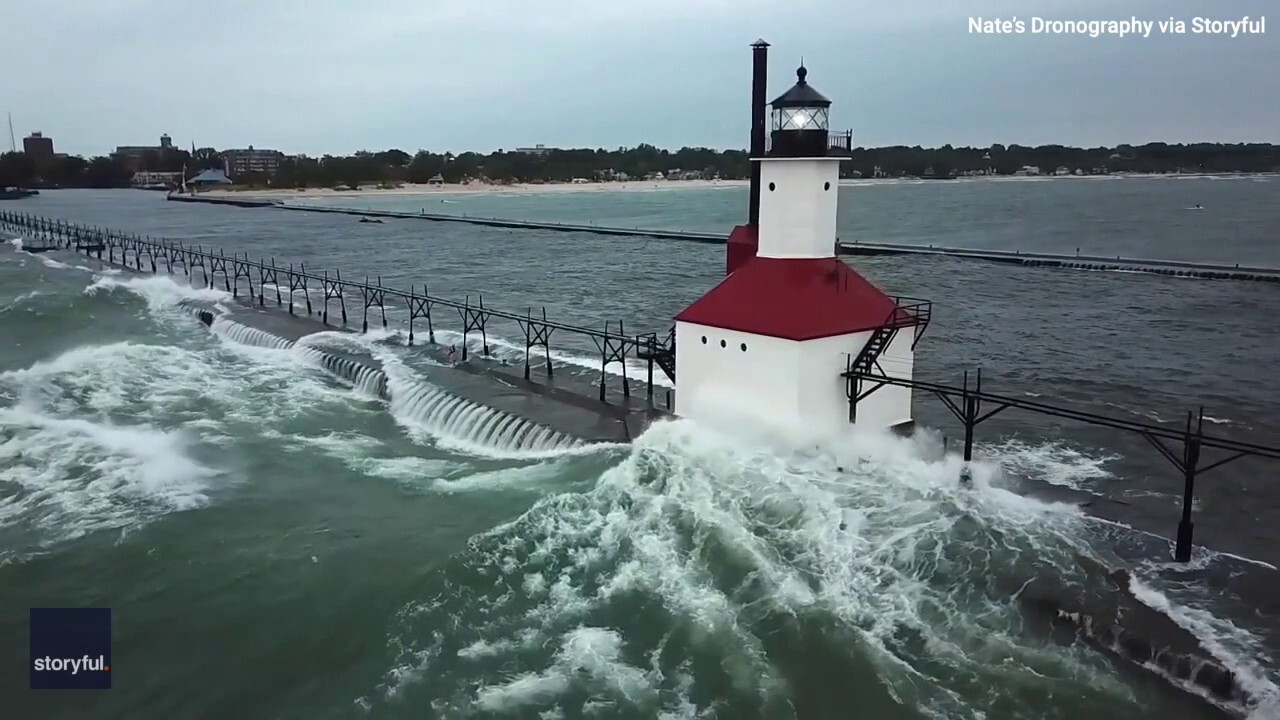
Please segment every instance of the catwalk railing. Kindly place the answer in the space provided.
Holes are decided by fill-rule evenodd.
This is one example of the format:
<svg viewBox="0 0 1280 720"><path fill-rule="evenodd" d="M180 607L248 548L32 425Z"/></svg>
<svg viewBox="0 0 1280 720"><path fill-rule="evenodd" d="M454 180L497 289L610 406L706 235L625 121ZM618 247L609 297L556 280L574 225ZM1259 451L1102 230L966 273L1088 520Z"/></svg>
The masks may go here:
<svg viewBox="0 0 1280 720"><path fill-rule="evenodd" d="M1183 429L1110 417L1065 407L984 392L980 369L972 386L967 372L962 386L951 386L915 379L889 376L876 365L877 372L857 366L852 358L842 376L846 379L851 419L855 417L858 403L884 386L896 386L925 391L937 397L964 426L963 460L972 461L975 426L1007 409L1012 408L1138 434L1145 439L1183 475L1183 492L1181 514L1175 542L1175 559L1181 562L1189 561L1192 553L1194 524L1192 520L1195 484L1198 475L1246 456L1280 460L1280 448L1208 435L1203 432L1204 408L1188 413L1186 425ZM1222 451L1221 457L1202 465L1202 452L1205 448ZM961 480L969 479L967 466ZM1181 443L1180 453L1177 448L1173 443Z"/></svg>
<svg viewBox="0 0 1280 720"><path fill-rule="evenodd" d="M224 290L240 298L242 287L257 306L266 306L268 287L273 291L276 307L283 307L287 296L288 313L295 314L294 294L302 291L308 316L319 314L321 322L328 325L330 305L335 300L344 326L348 323L347 298L359 301L362 333L368 331L370 310L375 310L386 329L388 303L408 310L408 341L411 346L416 340L416 321L425 321L428 341L436 344L436 307L456 310L462 327L461 358L467 360L469 336L480 335L482 355L491 356L487 324L495 318L514 322L524 335L524 378L531 381L536 352L541 355L547 378L555 376L549 342L556 330L590 339L600 354L599 400L606 401L610 376L618 378L624 398L631 398L631 380L627 374L627 362L633 359L646 363L646 400L654 402L654 367L673 377L673 362L668 370L667 357L675 358L669 335L667 342L660 342L656 333L626 335L622 321L605 323L604 330L549 320L543 307L536 315L531 307L523 314L487 308L478 294L474 303L468 295L463 302L429 295L425 281L419 293L415 284L407 291L382 285L380 276L372 283L343 279L340 271L308 271L303 263L277 266L274 259L250 260L248 256L231 256L175 241L147 237L8 211L0 211L0 225L34 241L31 250L70 249L139 271L159 272L161 260L167 273L174 274L176 266L193 282L197 268L206 287L212 287L220 274ZM320 290L324 296L318 310L313 306L311 290ZM606 371L613 362L621 368L620 376Z"/></svg>

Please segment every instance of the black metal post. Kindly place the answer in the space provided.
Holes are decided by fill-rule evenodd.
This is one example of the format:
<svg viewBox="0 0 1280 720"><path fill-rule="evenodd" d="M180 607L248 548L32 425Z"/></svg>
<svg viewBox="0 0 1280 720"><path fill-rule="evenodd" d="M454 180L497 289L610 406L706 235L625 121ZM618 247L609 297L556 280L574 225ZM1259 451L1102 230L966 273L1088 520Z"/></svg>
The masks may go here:
<svg viewBox="0 0 1280 720"><path fill-rule="evenodd" d="M1203 425L1203 408L1201 408L1199 420L1193 435L1192 428L1192 414L1188 412L1187 425L1184 442L1183 468L1184 472L1184 486L1181 518L1178 525L1175 549L1175 560L1179 562L1189 562L1192 554L1194 524L1192 520L1192 513L1194 498L1194 487L1200 456Z"/></svg>
<svg viewBox="0 0 1280 720"><path fill-rule="evenodd" d="M972 461L973 441L977 415L977 400L973 397L969 397L965 399L965 418L964 422L965 430L965 440L964 445L963 458L966 463Z"/></svg>
<svg viewBox="0 0 1280 720"><path fill-rule="evenodd" d="M647 376L647 400L650 405L653 405L654 396L654 353L656 350L656 335L648 339Z"/></svg>
<svg viewBox="0 0 1280 720"><path fill-rule="evenodd" d="M969 394L968 377L967 370L964 376L963 410L961 419L964 427L963 465L960 472L960 484L969 485L972 481L972 472L970 466L972 459L974 432L975 427L978 421L978 396ZM978 378L977 392L980 392L981 382L979 373Z"/></svg>
<svg viewBox="0 0 1280 720"><path fill-rule="evenodd" d="M767 51L769 44L761 39L752 44L753 61L750 154L753 159L764 155L767 135ZM749 191L749 224L757 225L759 221L759 209L761 193L761 167L759 162L752 162Z"/></svg>

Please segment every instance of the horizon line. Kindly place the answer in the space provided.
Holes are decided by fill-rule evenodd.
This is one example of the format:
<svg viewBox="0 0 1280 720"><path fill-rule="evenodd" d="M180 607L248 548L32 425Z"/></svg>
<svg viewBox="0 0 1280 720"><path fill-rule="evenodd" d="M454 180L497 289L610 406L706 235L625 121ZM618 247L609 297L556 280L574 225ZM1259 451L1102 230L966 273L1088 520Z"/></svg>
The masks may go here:
<svg viewBox="0 0 1280 720"><path fill-rule="evenodd" d="M1280 142L1251 140L1221 141L1200 140L1187 141L1150 140L1142 143L1126 142L1110 145L1074 145L1055 143L1032 145L1016 142L985 145L958 145L950 143L934 146L895 144L871 146L859 145L852 147L853 151L883 150L901 148L926 151L941 151L948 147L953 151L974 150L989 150L997 145L1006 149L1015 147L1033 150L1044 148L1061 148L1069 150L1115 150L1121 147L1139 148L1160 144L1177 147L1205 145L1280 147ZM212 148L220 152L227 150L241 150L251 147L255 150L284 152L285 156L325 157L351 157L359 153L376 154L398 150L412 156L422 152L438 155L460 155L465 154L492 155L500 152L509 153L538 148L536 144L532 146L501 147L486 151L474 150L433 150L421 147L411 151L392 146L377 150L362 148L341 154L329 151L317 155L306 152L285 152L271 147L251 145L219 147L205 145L196 149ZM677 148L660 146L645 141L632 145L624 145L613 148L585 146L565 147L544 145L544 151L601 151L609 153L633 150L646 145L665 152L673 153L685 150L710 150L718 153L735 152L749 153L749 147L717 147L705 145L684 145ZM115 153L114 149L102 154L92 154L64 152L58 154L85 158L108 157ZM188 152L180 145L174 142L173 149ZM54 137L46 133L42 136L53 141ZM17 148L13 152L23 153L23 149ZM29 133L23 139L33 136Z"/></svg>

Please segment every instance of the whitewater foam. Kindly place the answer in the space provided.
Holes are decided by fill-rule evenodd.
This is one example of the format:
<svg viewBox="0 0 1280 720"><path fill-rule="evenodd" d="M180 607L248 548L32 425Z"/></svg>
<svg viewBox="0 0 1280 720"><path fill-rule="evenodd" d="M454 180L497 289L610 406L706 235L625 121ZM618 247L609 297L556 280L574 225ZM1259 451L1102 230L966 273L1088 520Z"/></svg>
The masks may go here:
<svg viewBox="0 0 1280 720"><path fill-rule="evenodd" d="M805 706L806 672L784 667L788 657L813 654L844 665L822 672L857 684L871 663L876 679L859 687L868 713L897 699L938 718L1035 717L1035 713L977 689L1043 681L1103 703L1141 705L1100 654L1081 646L1059 647L1022 635L1017 578L1049 576L1065 591L1098 582L1082 570L1077 558L1113 559L1094 546L1091 521L1073 506L1041 503L995 486L1003 451L989 448L968 491L955 483L960 461L919 452L918 442L874 433L860 434L844 446L787 453L722 435L682 420L655 424L589 492L547 496L521 517L474 538L470 549L443 571L448 587L401 612L401 623L388 640L401 654L376 691L357 701L368 708L392 697L429 697L433 707L579 716L591 701L649 716L693 716L696 712L788 718ZM1066 477L1095 473L1095 460L1056 446L1008 450ZM721 671L691 673L681 660L710 654ZM1243 642L1222 649L1236 663L1250 652ZM459 628L447 642L432 629L441 627ZM709 682L723 702L707 705L708 687Z"/></svg>
<svg viewBox="0 0 1280 720"><path fill-rule="evenodd" d="M489 335L487 339L491 357L497 361L524 364L525 348L499 336ZM552 362L598 373L601 369L601 359L564 351L551 350L550 355ZM625 376L634 381L647 377L647 365L637 360L628 359L625 366ZM435 333L441 342L462 345L463 332L447 329L436 329ZM485 343L473 333L468 334L467 343L468 353L480 358ZM674 388L674 383L660 370L654 370L654 384L663 387ZM620 377L624 374L623 365L616 361L604 364L604 372ZM534 364L544 361L545 352L534 347L531 359Z"/></svg>
<svg viewBox="0 0 1280 720"><path fill-rule="evenodd" d="M0 411L0 487L5 489L0 505L1 544L12 548L9 559L99 530L117 528L128 532L169 513L201 507L208 503L214 478L232 481L220 467L195 457L201 443L225 443L231 437L254 436L272 425L308 413L334 394L321 383L309 381L290 367L248 367L215 348L120 342L76 347L25 368L0 372L0 396L13 403ZM254 399L272 407L272 414L264 417Z"/></svg>
<svg viewBox="0 0 1280 720"><path fill-rule="evenodd" d="M17 296L7 304L0 308L0 313L7 312L25 304L29 301L37 297L42 293L38 290L34 290L22 293Z"/></svg>
<svg viewBox="0 0 1280 720"><path fill-rule="evenodd" d="M999 459L999 464L1003 472L1077 490L1097 490L1098 482L1114 477L1105 465L1118 459L1115 455L1100 456L1088 454L1060 442L1033 444L1014 438L1008 438L995 443L981 443L976 448L981 455Z"/></svg>
<svg viewBox="0 0 1280 720"><path fill-rule="evenodd" d="M185 301L200 301L215 304L231 300L231 294L224 291L211 288L198 288L176 282L170 277L156 275L146 276L131 276L120 278L105 275L96 278L83 292L88 295L124 290L144 299L151 311L170 311Z"/></svg>
<svg viewBox="0 0 1280 720"><path fill-rule="evenodd" d="M1135 574L1129 577L1129 589L1133 596L1152 609L1166 616L1193 635L1208 652L1234 675L1236 682L1250 700L1249 717L1259 720L1280 717L1280 687L1273 673L1270 677L1259 661L1274 668L1274 662L1261 647L1254 636L1228 620L1216 616L1202 608L1178 604L1166 594ZM1218 699L1191 686L1186 686L1189 691L1197 692L1208 701L1220 704Z"/></svg>
<svg viewBox="0 0 1280 720"><path fill-rule="evenodd" d="M0 560L20 560L22 546L43 549L96 531L110 529L133 530L167 513L199 508L207 503L208 482L217 473L189 457L190 439L178 431L165 431L144 425L121 425L83 419L54 417L27 406L0 409L0 424L6 439L0 445L0 483L17 489L0 500L0 528L23 535L35 535L34 540L16 542L0 553Z"/></svg>
<svg viewBox="0 0 1280 720"><path fill-rule="evenodd" d="M1016 608L977 587L955 594L955 582L968 573L1007 572L1028 558L1068 570L1074 553L1088 550L1073 532L1080 517L990 487L976 493L956 489L954 466L903 458L901 443L890 453L873 449L895 441L880 437L837 458L782 456L742 447L683 421L659 423L638 440L630 456L585 495L567 494L544 499L518 520L478 537L453 584L498 573L521 594L466 593L456 601L445 595L408 613L424 624L468 628L458 640L523 669L512 681L484 682L474 696L466 689L476 679L401 633L395 641L415 647L382 686L391 695L426 672L453 690L446 703L460 707L465 698L491 707L538 709L583 685L647 713L688 711L688 684L669 657L717 650L731 687L781 711L790 693L756 624L782 616L824 617L844 628L829 641L873 648L879 669L894 692L924 694L938 712L972 715L953 687L957 673L976 682L983 656L1045 675L1067 678L1083 672L1107 691L1123 695L1127 690L1078 657L1022 643L991 617L1015 624ZM618 682L588 680L566 654L579 645L578 628L586 618L610 618L621 637L647 637L643 625L658 618L623 610L635 598L651 598L691 632L665 639L667 658L645 672L622 662L609 671ZM555 640L562 651L539 669L510 647L523 646L531 632L539 644ZM899 638L903 627L924 637L932 655L927 662ZM654 645L644 642L630 654L654 652ZM945 665L925 676L914 666ZM582 709L571 704L558 709L571 715ZM617 659L604 651L600 663Z"/></svg>
<svg viewBox="0 0 1280 720"><path fill-rule="evenodd" d="M539 459L560 456L569 451L596 451L595 447L587 448L582 441L549 428L459 397L431 384L404 365L398 356L378 343L394 335L393 331L362 335L325 331L305 336L293 342L239 323L222 315L214 317L209 327L216 333L238 343L294 353L353 385L360 392L370 397L386 400L395 419L413 434L428 438L449 449L477 456L513 459ZM371 354L384 366L382 370L320 349L333 343Z"/></svg>

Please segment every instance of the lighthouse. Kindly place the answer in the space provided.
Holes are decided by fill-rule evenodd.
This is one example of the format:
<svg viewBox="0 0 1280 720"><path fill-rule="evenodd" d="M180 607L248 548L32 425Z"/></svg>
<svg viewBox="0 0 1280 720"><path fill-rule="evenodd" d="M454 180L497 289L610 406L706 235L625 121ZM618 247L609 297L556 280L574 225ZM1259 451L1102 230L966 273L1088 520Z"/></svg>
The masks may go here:
<svg viewBox="0 0 1280 720"><path fill-rule="evenodd" d="M840 165L851 153L851 132L829 132L831 102L808 83L808 70L800 66L793 86L770 104L767 145L763 141L763 77L765 42L755 43L755 106L753 110L753 183L751 221L734 229L728 244L727 277L675 317L676 415L721 424L745 418L757 426L805 439L840 439L859 426L903 430L913 424L911 387L876 382L875 377L912 378L915 345L929 318L929 303L900 301L882 291L837 257L837 220Z"/></svg>

